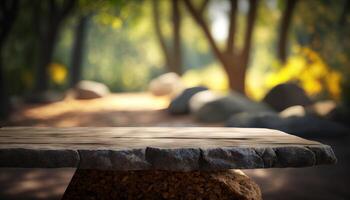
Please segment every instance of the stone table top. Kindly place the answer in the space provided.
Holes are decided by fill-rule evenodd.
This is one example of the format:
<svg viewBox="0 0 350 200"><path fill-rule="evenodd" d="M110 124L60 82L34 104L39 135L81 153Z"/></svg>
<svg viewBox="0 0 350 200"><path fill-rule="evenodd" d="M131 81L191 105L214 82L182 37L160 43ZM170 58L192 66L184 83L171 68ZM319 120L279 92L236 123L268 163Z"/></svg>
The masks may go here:
<svg viewBox="0 0 350 200"><path fill-rule="evenodd" d="M115 128L109 127L43 128L25 127L2 127L0 131L0 167L24 167L47 168L76 167L84 169L129 170L144 170L153 169L182 171L203 170L244 169L282 167L304 167L322 164L336 164L336 158L330 146L308 140L279 131L268 129L238 128L225 128L175 127L171 128L163 127L119 127Z"/></svg>

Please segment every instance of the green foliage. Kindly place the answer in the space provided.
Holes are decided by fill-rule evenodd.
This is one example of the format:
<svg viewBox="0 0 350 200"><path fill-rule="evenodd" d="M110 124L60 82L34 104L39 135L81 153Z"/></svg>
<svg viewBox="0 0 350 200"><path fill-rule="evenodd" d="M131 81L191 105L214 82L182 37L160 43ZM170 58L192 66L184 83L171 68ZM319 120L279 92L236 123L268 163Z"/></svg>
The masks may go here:
<svg viewBox="0 0 350 200"><path fill-rule="evenodd" d="M350 33L350 6L345 4L349 2L345 0L330 1L332 0L323 0L321 1L300 1L298 8L294 26L294 30L297 43L303 46L307 46L315 51L320 55L330 68L341 71L343 76L343 100L348 101L350 98L346 91L350 80L348 79L350 72L350 41L349 37Z"/></svg>
<svg viewBox="0 0 350 200"><path fill-rule="evenodd" d="M13 28L10 33L9 38L7 39L3 53L4 71L6 80L5 81L10 84L6 85L11 95L21 93L30 90L33 86L34 80L34 76L33 72L38 62L38 44L39 38L37 37L38 31L35 21L37 16L36 14L35 5L32 1L24 0L20 2L20 12L17 18Z"/></svg>
<svg viewBox="0 0 350 200"><path fill-rule="evenodd" d="M51 88L64 91L68 86L67 74L70 70L72 45L74 41L74 31L79 18L85 15L90 15L83 66L83 79L97 80L106 83L114 92L139 91L146 89L149 80L166 71L162 61L162 56L155 36L151 5L151 1L131 0L79 0L72 14L62 25L59 38L52 61ZM319 1L298 1L292 24L292 34L290 34L290 49L295 47L308 48L319 55L328 67L343 74L343 95L345 100L350 100L350 94L346 93L349 87L350 63L350 13L340 21L346 0L321 0ZM47 1L21 0L19 15L8 39L3 53L6 78L11 95L22 95L32 90L39 59L40 37L39 33L41 28L47 28L39 26L40 20L45 20L48 13ZM285 4L283 0L264 0L259 3L258 17L253 38L253 47L247 77L248 94L257 99L261 98L269 88L266 81L266 74L271 74L283 67L276 60L275 52L279 22ZM226 77L220 69L202 32L186 10L183 4L179 4L182 17L182 47L184 67L188 72L184 79L191 84L195 82L202 83L210 79L213 88L225 89ZM171 42L171 9L169 1L160 1L161 23L167 44ZM241 44L244 34L244 11L240 10L238 18L236 41ZM215 20L210 18L209 12L203 13L208 19L209 24ZM193 1L199 5L201 1ZM218 1L211 1L212 5ZM196 79L196 75L203 78Z"/></svg>

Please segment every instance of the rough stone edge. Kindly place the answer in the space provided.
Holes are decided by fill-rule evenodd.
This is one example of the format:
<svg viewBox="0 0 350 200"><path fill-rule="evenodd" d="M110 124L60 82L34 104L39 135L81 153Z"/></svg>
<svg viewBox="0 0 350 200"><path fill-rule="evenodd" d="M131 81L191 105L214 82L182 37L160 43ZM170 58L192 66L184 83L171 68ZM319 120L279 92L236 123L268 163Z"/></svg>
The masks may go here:
<svg viewBox="0 0 350 200"><path fill-rule="evenodd" d="M305 147L307 148L314 153L316 158L316 162L315 165L324 165L335 164L337 163L337 159L333 150L330 145L324 145L320 146L309 146Z"/></svg>
<svg viewBox="0 0 350 200"><path fill-rule="evenodd" d="M269 168L305 167L317 165L331 164L335 164L337 161L336 157L331 147L327 145L321 145L317 146L294 146L272 147L259 147L255 148L243 147L230 147L210 149L201 149L201 157L200 164L201 170L213 170L236 169L246 169ZM236 161L231 157L237 153L245 153L243 152L249 153L245 157L245 159ZM217 150L224 152L217 157L208 155L212 151L219 151ZM231 154L230 156L225 156L225 154ZM258 156L261 159L257 159ZM216 162L210 162L214 160Z"/></svg>
<svg viewBox="0 0 350 200"><path fill-rule="evenodd" d="M75 150L59 150L45 149L41 149L33 150L35 149L15 148L9 149L0 149L0 167L6 167L29 168L56 168L73 167L77 167L79 163L80 158L78 152Z"/></svg>
<svg viewBox="0 0 350 200"><path fill-rule="evenodd" d="M146 147L146 160L152 165L152 169L162 170L179 171L191 171L201 169L199 164L201 154L199 148L171 148L167 149L154 147Z"/></svg>
<svg viewBox="0 0 350 200"><path fill-rule="evenodd" d="M147 170L152 169L176 171L209 170L242 169L267 168L304 167L316 165L334 164L338 161L331 147L327 145L311 145L308 146L260 147L255 148L247 147L233 147L211 148L187 148L169 149L150 147L140 149L120 150L61 150L39 149L38 150L19 148L5 149L0 149L0 167L46 168L77 167L83 169L122 170ZM247 153L244 160L235 160L233 156L242 154ZM214 152L221 151L217 156L208 157L208 152Z"/></svg>
<svg viewBox="0 0 350 200"><path fill-rule="evenodd" d="M80 162L78 168L83 169L89 169L112 170L119 170L123 171L130 170L146 170L151 169L151 165L146 161L146 156L145 149L137 149L115 150L103 150L105 149L97 150L87 150L81 149L83 150L78 150L80 157Z"/></svg>
<svg viewBox="0 0 350 200"><path fill-rule="evenodd" d="M255 148L247 147L223 147L221 148L201 148L201 157L200 164L201 170L213 170L236 169L247 169L260 168L264 168L264 161L261 156L256 153Z"/></svg>

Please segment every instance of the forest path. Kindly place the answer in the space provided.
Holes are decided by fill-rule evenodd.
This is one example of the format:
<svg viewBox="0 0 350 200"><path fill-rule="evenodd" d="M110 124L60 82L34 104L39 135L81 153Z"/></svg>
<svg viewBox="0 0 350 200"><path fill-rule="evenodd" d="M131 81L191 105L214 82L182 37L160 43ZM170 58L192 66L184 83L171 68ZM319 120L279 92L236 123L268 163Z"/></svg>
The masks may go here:
<svg viewBox="0 0 350 200"><path fill-rule="evenodd" d="M91 126L106 127L111 126L115 127L122 126L217 126L220 124L205 124L196 122L192 116L188 115L171 116L167 113L166 109L170 101L168 97L156 97L148 93L120 93L118 94L112 94L102 98L89 100L83 100L67 99L54 103L38 105L23 105L12 115L8 125L13 126L38 126L61 127L87 127Z"/></svg>

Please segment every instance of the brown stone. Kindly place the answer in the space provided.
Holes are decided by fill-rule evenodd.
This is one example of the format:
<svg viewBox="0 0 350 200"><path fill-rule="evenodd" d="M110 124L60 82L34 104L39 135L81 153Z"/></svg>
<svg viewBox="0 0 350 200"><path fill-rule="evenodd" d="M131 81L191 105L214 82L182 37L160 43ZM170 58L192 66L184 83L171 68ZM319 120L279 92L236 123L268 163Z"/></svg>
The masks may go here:
<svg viewBox="0 0 350 200"><path fill-rule="evenodd" d="M260 190L257 184L239 170L213 171L172 172L168 171L114 171L84 170L80 169L75 174L71 182L64 195L63 199L154 199L218 199L223 200L227 199L248 200L257 200L262 199Z"/></svg>

